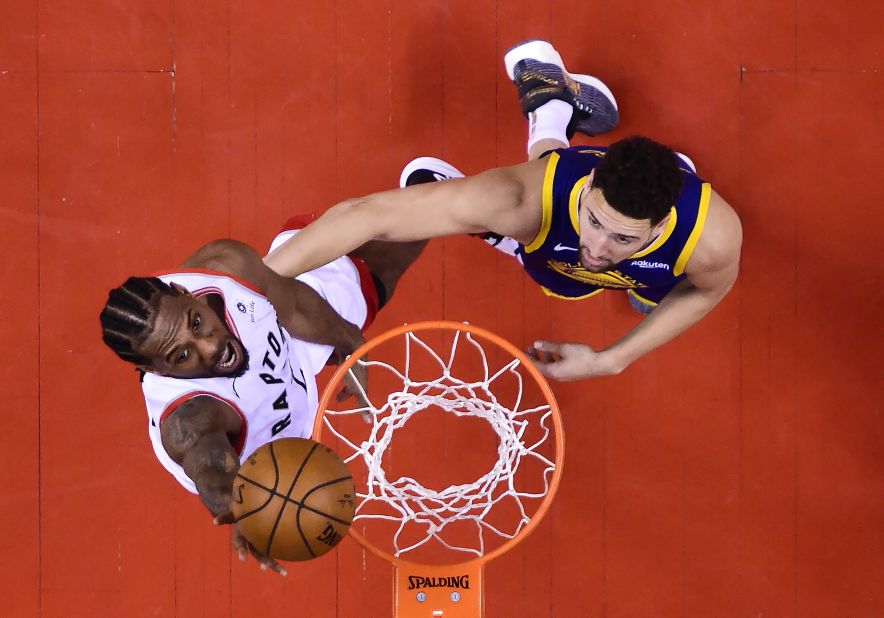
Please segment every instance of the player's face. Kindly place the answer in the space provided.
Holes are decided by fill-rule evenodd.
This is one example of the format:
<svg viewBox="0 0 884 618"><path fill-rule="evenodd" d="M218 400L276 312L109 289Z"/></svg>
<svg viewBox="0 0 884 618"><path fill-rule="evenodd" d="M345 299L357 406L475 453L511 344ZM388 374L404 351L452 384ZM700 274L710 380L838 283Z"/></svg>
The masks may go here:
<svg viewBox="0 0 884 618"><path fill-rule="evenodd" d="M140 347L140 353L152 360L152 366L148 368L162 375L179 378L236 377L244 373L248 365L248 356L240 341L230 332L225 323L208 303L207 297L196 298L187 293L175 296L164 296L161 301L152 332Z"/></svg>
<svg viewBox="0 0 884 618"><path fill-rule="evenodd" d="M607 203L600 189L589 187L590 178L582 194L578 211L580 242L580 260L583 267L592 272L602 272L614 269L618 263L628 258L645 246L658 235L666 220L653 227L648 219L633 219L620 213Z"/></svg>

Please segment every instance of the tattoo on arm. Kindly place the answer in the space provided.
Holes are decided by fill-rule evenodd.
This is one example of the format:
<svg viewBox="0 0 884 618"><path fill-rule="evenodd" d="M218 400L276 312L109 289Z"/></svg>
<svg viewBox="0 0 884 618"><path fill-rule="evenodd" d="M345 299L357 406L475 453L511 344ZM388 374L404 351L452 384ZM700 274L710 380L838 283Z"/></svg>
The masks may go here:
<svg viewBox="0 0 884 618"><path fill-rule="evenodd" d="M196 397L185 402L172 411L162 423L160 429L163 446L172 459L177 463L181 464L184 457L190 450L194 448L203 436L221 428L221 422L219 410L215 404L220 402L207 397Z"/></svg>
<svg viewBox="0 0 884 618"><path fill-rule="evenodd" d="M235 454L228 444L210 444L218 441L212 436L208 436L184 458L188 466L195 471L212 470L227 474L235 473L238 468L238 462Z"/></svg>
<svg viewBox="0 0 884 618"><path fill-rule="evenodd" d="M196 486L202 501L214 516L229 510L232 483L239 466L238 456L230 441L224 415L223 404L211 398L198 397L183 404L174 410L161 425L161 435L164 448L172 459L181 466Z"/></svg>
<svg viewBox="0 0 884 618"><path fill-rule="evenodd" d="M233 481L239 468L239 461L237 455L224 432L205 435L194 448L190 450L181 464L188 476L194 481L202 501L214 516L229 510L229 506Z"/></svg>

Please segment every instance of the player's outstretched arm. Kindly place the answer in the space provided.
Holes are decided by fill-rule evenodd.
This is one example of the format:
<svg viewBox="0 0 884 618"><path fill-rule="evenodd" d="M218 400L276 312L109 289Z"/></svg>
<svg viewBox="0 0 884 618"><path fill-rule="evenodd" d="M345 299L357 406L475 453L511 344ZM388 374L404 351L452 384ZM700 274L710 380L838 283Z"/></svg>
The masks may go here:
<svg viewBox="0 0 884 618"><path fill-rule="evenodd" d="M230 508L233 484L240 462L228 436L238 434L242 429L238 415L225 404L211 397L195 397L179 406L166 417L160 428L163 447L172 459L181 466L196 486L200 499L212 515L215 524L235 523ZM271 558L260 553L233 527L233 543L242 561L251 553L263 569L271 569L285 575L284 569Z"/></svg>
<svg viewBox="0 0 884 618"><path fill-rule="evenodd" d="M351 252L371 240L407 242L449 235L492 231L519 239L532 237L539 225L541 210L524 207L533 199L539 200L545 161L536 161L507 168L493 169L476 176L418 185L347 200L332 207L321 217L263 259L265 263L283 276L295 276L323 265ZM537 195L530 195L526 188L535 186Z"/></svg>
<svg viewBox="0 0 884 618"><path fill-rule="evenodd" d="M617 374L636 360L682 333L703 318L725 297L737 278L742 240L742 229L738 216L721 197L713 193L704 231L690 260L685 269L686 278L679 282L655 309L634 328L605 350L598 351L585 344L573 343L537 342L535 348L544 353L536 364L545 375L554 379L567 380Z"/></svg>

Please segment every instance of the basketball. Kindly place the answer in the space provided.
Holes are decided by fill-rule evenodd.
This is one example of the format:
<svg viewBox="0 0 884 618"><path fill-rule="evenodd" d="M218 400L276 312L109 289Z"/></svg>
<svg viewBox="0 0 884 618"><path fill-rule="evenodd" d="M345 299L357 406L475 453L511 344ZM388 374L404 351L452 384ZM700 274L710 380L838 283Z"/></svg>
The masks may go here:
<svg viewBox="0 0 884 618"><path fill-rule="evenodd" d="M232 508L239 530L256 549L275 559L291 561L308 560L325 554L338 544L347 533L354 515L355 493L352 477L344 462L327 447L310 439L284 438L262 445L243 462L234 482Z"/></svg>

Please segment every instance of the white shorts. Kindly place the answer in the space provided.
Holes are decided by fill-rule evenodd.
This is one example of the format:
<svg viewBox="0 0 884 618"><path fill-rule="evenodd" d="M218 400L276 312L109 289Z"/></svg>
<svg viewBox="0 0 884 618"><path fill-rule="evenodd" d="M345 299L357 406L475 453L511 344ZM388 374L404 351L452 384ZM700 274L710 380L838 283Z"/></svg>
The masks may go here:
<svg viewBox="0 0 884 618"><path fill-rule="evenodd" d="M360 328L365 328L369 311L362 285L359 271L350 257L344 256L321 267L300 275L296 279L308 285L327 301L335 311L345 319ZM315 344L293 339L294 351L305 370L309 368L315 376L324 368L333 351L332 346ZM270 246L270 253L301 230L284 231L275 237Z"/></svg>

